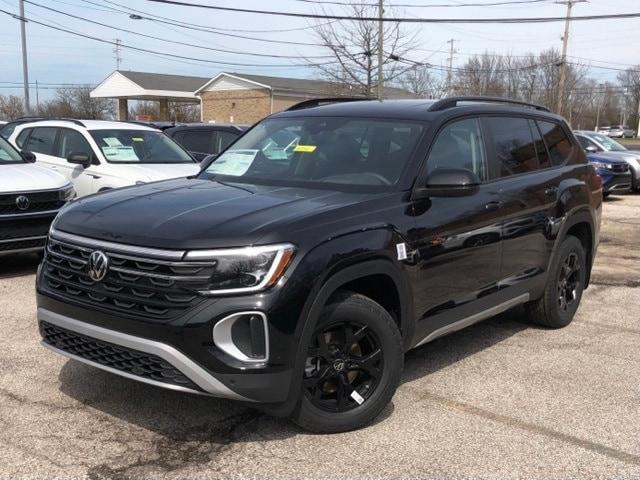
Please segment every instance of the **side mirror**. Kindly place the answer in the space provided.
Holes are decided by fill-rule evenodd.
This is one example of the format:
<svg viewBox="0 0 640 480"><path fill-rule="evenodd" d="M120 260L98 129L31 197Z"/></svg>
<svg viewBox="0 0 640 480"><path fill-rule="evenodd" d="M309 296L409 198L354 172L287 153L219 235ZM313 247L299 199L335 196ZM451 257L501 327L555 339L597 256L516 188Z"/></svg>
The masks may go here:
<svg viewBox="0 0 640 480"><path fill-rule="evenodd" d="M30 163L34 163L36 162L36 158L35 154L29 151L25 151L21 152L22 157L26 162Z"/></svg>
<svg viewBox="0 0 640 480"><path fill-rule="evenodd" d="M89 154L84 152L72 152L68 155L67 160L69 163L82 165L85 168L90 167L92 160Z"/></svg>
<svg viewBox="0 0 640 480"><path fill-rule="evenodd" d="M598 152L598 148L592 145L590 145L585 148L585 150L586 152L591 153L596 153Z"/></svg>
<svg viewBox="0 0 640 480"><path fill-rule="evenodd" d="M424 187L419 190L420 196L435 197L453 197L468 196L476 193L481 183L480 179L473 171L466 169L453 169L437 168L428 175Z"/></svg>
<svg viewBox="0 0 640 480"><path fill-rule="evenodd" d="M216 159L218 155L216 154L208 154L201 159L201 163L205 164L204 163L212 161Z"/></svg>

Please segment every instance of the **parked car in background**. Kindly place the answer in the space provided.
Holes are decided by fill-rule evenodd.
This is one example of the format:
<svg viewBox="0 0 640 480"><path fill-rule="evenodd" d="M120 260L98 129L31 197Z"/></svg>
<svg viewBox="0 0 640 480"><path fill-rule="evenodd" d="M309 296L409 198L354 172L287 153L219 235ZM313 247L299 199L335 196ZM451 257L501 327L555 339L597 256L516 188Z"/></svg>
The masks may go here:
<svg viewBox="0 0 640 480"><path fill-rule="evenodd" d="M621 125L614 125L609 128L607 134L609 137L618 138L632 138L635 134L635 130L625 126Z"/></svg>
<svg viewBox="0 0 640 480"><path fill-rule="evenodd" d="M604 126L597 128L596 132L603 135L608 135L609 132L611 127L607 126Z"/></svg>
<svg viewBox="0 0 640 480"><path fill-rule="evenodd" d="M54 218L62 207L76 195L70 182L62 176L48 169L33 164L34 156L28 153L20 154L8 141L0 137L0 255L14 253L35 252L43 250L50 225Z"/></svg>
<svg viewBox="0 0 640 480"><path fill-rule="evenodd" d="M26 123L44 119L43 117L31 116L21 117L17 119L7 122L4 125L0 126L0 136L8 140L16 127L19 125Z"/></svg>
<svg viewBox="0 0 640 480"><path fill-rule="evenodd" d="M601 182L564 120L541 106L481 97L456 97L442 100L371 101L351 99L307 101L270 116L251 128L196 176L113 191L76 201L58 216L51 230L46 257L37 277L38 320L44 346L55 352L136 380L176 390L243 401L277 415L290 415L306 429L324 432L346 431L370 423L388 405L402 377L404 352L521 304L528 319L552 329L571 323L589 279L598 244L602 202Z"/></svg>
<svg viewBox="0 0 640 480"><path fill-rule="evenodd" d="M183 146L196 160L201 161L210 155L217 155L237 139L248 127L244 125L224 124L187 124L166 129L164 133Z"/></svg>
<svg viewBox="0 0 640 480"><path fill-rule="evenodd" d="M587 157L589 161L595 168L598 175L602 178L603 188L603 196L607 197L612 194L624 194L629 192L631 188L631 177L629 165L623 160L613 158L607 154L599 154L589 153Z"/></svg>
<svg viewBox="0 0 640 480"><path fill-rule="evenodd" d="M199 165L182 147L158 130L140 124L92 120L44 120L36 122L23 123L15 127L10 140L18 149L35 153L37 164L55 171L72 181L79 197L97 192L125 186L172 178L185 177L199 172Z"/></svg>
<svg viewBox="0 0 640 480"><path fill-rule="evenodd" d="M625 161L629 164L631 177L631 188L634 190L640 190L640 150L630 150L615 140L607 136L590 131L579 130L573 132L584 149L589 153L605 153L612 158Z"/></svg>

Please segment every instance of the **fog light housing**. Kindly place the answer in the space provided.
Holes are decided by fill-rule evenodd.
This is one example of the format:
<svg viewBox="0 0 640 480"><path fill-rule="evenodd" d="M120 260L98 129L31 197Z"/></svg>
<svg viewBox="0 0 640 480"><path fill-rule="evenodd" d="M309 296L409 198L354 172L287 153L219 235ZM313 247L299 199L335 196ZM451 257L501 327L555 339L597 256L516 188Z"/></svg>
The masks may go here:
<svg viewBox="0 0 640 480"><path fill-rule="evenodd" d="M254 311L235 313L224 318L216 323L213 328L213 341L218 348L235 359L248 364L263 364L267 362L269 357L269 339L267 319L265 313Z"/></svg>

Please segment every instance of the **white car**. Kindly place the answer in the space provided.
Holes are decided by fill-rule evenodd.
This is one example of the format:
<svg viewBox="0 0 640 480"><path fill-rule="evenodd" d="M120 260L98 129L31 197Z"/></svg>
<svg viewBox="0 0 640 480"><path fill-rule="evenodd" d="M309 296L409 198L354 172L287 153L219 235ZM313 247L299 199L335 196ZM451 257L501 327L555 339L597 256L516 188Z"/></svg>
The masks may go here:
<svg viewBox="0 0 640 480"><path fill-rule="evenodd" d="M79 197L110 189L160 180L190 176L199 173L199 164L179 145L160 131L141 124L93 120L40 120L18 125L9 138L12 144L24 152L34 152L38 164L60 173L72 182Z"/></svg>
<svg viewBox="0 0 640 480"><path fill-rule="evenodd" d="M20 252L35 252L43 250L50 225L60 209L69 201L75 197L75 192L70 182L61 175L33 164L34 158L28 154L22 155L4 139L0 136L0 256Z"/></svg>

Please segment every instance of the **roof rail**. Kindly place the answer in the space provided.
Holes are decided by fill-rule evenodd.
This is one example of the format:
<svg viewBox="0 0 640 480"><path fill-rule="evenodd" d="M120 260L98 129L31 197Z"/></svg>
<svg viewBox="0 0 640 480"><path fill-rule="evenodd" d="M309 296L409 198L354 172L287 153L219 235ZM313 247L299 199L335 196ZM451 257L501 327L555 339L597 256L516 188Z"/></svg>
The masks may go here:
<svg viewBox="0 0 640 480"><path fill-rule="evenodd" d="M325 104L338 103L357 101L362 101L371 100L371 98L363 97L329 97L327 98L319 98L307 100L297 103L285 110L288 111L292 111L315 107Z"/></svg>
<svg viewBox="0 0 640 480"><path fill-rule="evenodd" d="M537 104L504 98L498 97L470 96L460 96L456 97L450 97L439 100L432 104L428 109L428 111L440 111L458 106L458 103L464 102L487 103L497 103L523 106L546 112L550 112L549 108Z"/></svg>
<svg viewBox="0 0 640 480"><path fill-rule="evenodd" d="M71 122L75 124L80 126L85 127L85 125L82 121L75 119L60 117L52 117L48 118L44 117L36 117L24 116L26 117L21 117L15 120L23 123L32 123L44 121L64 121Z"/></svg>

